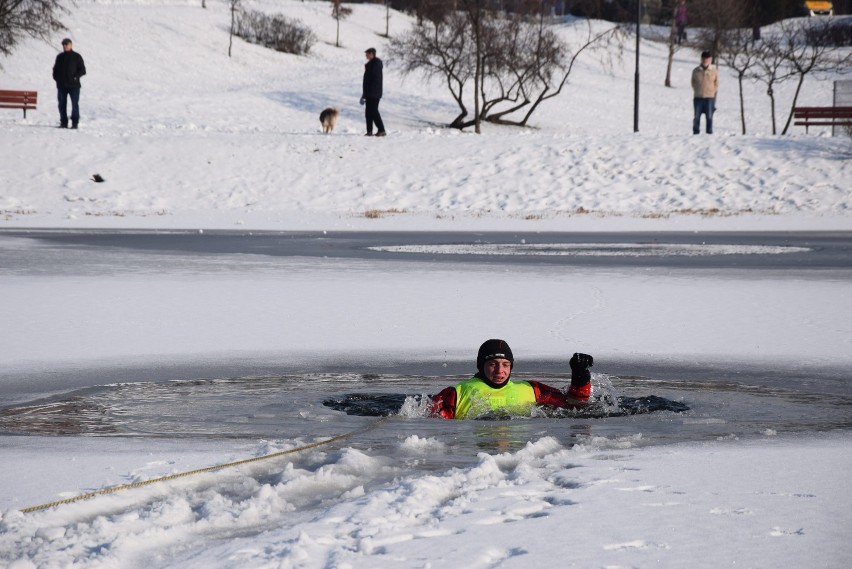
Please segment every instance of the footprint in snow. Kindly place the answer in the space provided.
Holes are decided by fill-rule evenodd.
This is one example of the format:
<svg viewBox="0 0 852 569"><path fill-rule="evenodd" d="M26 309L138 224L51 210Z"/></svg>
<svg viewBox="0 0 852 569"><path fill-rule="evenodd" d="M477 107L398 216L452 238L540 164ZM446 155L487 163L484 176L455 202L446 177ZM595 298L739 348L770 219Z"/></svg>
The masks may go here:
<svg viewBox="0 0 852 569"><path fill-rule="evenodd" d="M796 535L804 535L804 529L800 528L796 530L789 530L781 528L776 526L772 528L770 532L770 536L775 537L780 537Z"/></svg>
<svg viewBox="0 0 852 569"><path fill-rule="evenodd" d="M727 516L738 515L752 515L753 512L747 508L728 509L726 508L712 508L709 513L715 515L723 515Z"/></svg>
<svg viewBox="0 0 852 569"><path fill-rule="evenodd" d="M647 542L643 540L635 540L635 541L613 544L604 546L604 549L610 551L633 549L643 550L652 548L663 549L670 549L670 545L663 543L659 543Z"/></svg>

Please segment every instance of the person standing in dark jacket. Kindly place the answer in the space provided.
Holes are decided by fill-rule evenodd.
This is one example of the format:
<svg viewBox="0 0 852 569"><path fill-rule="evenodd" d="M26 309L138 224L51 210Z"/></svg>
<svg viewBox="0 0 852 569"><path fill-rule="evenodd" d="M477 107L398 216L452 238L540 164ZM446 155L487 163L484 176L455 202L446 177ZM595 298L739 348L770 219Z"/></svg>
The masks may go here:
<svg viewBox="0 0 852 569"><path fill-rule="evenodd" d="M60 117L60 128L68 128L67 100L70 95L72 105L71 124L71 129L77 129L79 120L79 98L81 86L80 77L86 74L85 64L81 55L73 50L72 39L66 38L62 40L63 51L57 55L53 69L53 78L56 82L58 94L58 105Z"/></svg>
<svg viewBox="0 0 852 569"><path fill-rule="evenodd" d="M377 129L376 136L386 136L384 125L378 109L379 103L383 93L383 74L382 70L383 66L382 61L377 57L375 48L370 48L365 51L367 60L363 80L362 96L360 101L362 105L366 104L366 108L365 112L367 129L366 136L373 136L373 128L374 124Z"/></svg>

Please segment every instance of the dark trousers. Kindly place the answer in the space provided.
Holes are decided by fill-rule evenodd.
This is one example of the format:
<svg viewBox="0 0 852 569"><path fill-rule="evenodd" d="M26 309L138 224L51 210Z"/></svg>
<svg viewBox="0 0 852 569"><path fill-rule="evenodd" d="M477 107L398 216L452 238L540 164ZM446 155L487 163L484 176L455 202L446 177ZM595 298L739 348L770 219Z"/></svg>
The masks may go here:
<svg viewBox="0 0 852 569"><path fill-rule="evenodd" d="M700 118L703 113L706 117L706 134L713 134L713 119L715 99L713 98L694 98L694 111L693 134L699 134L700 130Z"/></svg>
<svg viewBox="0 0 852 569"><path fill-rule="evenodd" d="M70 95L72 108L71 117L72 124L77 124L79 120L79 104L80 88L70 88L58 87L58 106L61 124L66 126L68 123L67 106L67 100Z"/></svg>
<svg viewBox="0 0 852 569"><path fill-rule="evenodd" d="M374 123L379 133L385 131L383 122L378 109L380 98L366 98L365 103L365 111L367 131L368 133L372 133Z"/></svg>

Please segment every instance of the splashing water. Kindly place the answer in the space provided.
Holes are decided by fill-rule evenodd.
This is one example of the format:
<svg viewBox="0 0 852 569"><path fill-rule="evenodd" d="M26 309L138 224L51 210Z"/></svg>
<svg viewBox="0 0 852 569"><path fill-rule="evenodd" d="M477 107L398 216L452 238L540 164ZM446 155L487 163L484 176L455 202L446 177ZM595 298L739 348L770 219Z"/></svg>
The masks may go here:
<svg viewBox="0 0 852 569"><path fill-rule="evenodd" d="M622 410L619 403L620 398L614 385L610 375L596 373L592 375L592 397L596 404L604 414L619 414Z"/></svg>
<svg viewBox="0 0 852 569"><path fill-rule="evenodd" d="M396 415L405 418L418 418L429 417L431 413L431 399L427 394L422 394L418 396L406 396L404 401Z"/></svg>

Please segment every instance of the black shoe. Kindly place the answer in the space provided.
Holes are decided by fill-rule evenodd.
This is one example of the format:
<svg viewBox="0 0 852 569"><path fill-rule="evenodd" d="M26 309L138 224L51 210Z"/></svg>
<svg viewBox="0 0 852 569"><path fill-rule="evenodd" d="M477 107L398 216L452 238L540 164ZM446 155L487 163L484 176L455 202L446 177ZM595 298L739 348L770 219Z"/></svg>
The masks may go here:
<svg viewBox="0 0 852 569"><path fill-rule="evenodd" d="M75 121L75 124L74 122L70 128L73 129L78 129L78 125Z"/></svg>
<svg viewBox="0 0 852 569"><path fill-rule="evenodd" d="M376 133L377 138L378 137L382 137L387 136L386 132L384 131L380 131Z"/></svg>
<svg viewBox="0 0 852 569"><path fill-rule="evenodd" d="M372 132L368 132L364 135L369 137L371 136L374 136Z"/></svg>
<svg viewBox="0 0 852 569"><path fill-rule="evenodd" d="M57 128L63 129L67 129L68 127L67 123L61 123Z"/></svg>

